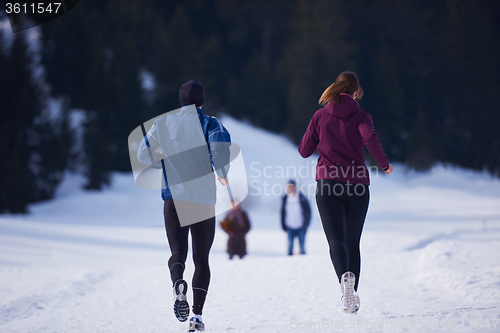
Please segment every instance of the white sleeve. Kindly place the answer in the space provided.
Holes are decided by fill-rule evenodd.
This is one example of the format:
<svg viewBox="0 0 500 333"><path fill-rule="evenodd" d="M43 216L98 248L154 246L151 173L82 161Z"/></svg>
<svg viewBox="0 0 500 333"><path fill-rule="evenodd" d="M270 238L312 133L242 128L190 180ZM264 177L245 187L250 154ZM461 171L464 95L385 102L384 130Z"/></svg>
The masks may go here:
<svg viewBox="0 0 500 333"><path fill-rule="evenodd" d="M157 136L157 127L155 123L142 141L141 141L137 155L138 160L142 163L152 167L158 169L162 167L161 161L164 157L163 153L158 141ZM147 146L149 142L149 147Z"/></svg>

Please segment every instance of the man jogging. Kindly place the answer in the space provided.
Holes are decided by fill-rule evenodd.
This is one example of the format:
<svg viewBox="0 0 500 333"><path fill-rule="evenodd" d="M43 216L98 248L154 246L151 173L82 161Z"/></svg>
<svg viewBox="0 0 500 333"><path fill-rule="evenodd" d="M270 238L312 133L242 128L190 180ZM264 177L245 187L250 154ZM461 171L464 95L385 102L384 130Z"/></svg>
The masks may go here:
<svg viewBox="0 0 500 333"><path fill-rule="evenodd" d="M182 323L189 318L189 307L186 296L188 288L183 276L188 250L188 236L191 231L193 260L195 268L192 283L194 316L190 319L188 332L203 331L205 326L202 320L202 312L210 281L209 254L214 239L215 229L215 177L213 173L213 167L222 186L228 184L227 174L229 165L229 151L230 135L218 119L204 114L202 110L205 97L204 86L193 80L183 84L179 91L179 97L182 107L179 112L159 118L154 124L145 139L141 143L137 157L142 163L162 168L163 175L161 196L164 201L164 218L167 237L171 253L168 263L174 292L174 314Z"/></svg>

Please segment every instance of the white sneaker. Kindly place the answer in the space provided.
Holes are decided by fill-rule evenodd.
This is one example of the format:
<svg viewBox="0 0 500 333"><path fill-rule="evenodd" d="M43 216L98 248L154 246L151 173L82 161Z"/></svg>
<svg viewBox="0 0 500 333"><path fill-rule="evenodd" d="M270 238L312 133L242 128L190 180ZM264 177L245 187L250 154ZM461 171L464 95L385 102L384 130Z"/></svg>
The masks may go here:
<svg viewBox="0 0 500 333"><path fill-rule="evenodd" d="M174 301L174 313L176 317L179 321L183 322L187 320L189 316L189 306L186 295L187 291L187 282L181 279L175 282L173 287Z"/></svg>
<svg viewBox="0 0 500 333"><path fill-rule="evenodd" d="M351 272L347 272L342 275L341 280L341 291L343 295L341 299L344 303L343 309L342 311L346 313L353 314L357 313L359 309L360 305L360 300L358 295L354 291L355 279L355 275Z"/></svg>
<svg viewBox="0 0 500 333"><path fill-rule="evenodd" d="M204 331L205 330L205 326L203 322L201 322L198 318L194 317L192 317L189 322L189 325L188 332Z"/></svg>

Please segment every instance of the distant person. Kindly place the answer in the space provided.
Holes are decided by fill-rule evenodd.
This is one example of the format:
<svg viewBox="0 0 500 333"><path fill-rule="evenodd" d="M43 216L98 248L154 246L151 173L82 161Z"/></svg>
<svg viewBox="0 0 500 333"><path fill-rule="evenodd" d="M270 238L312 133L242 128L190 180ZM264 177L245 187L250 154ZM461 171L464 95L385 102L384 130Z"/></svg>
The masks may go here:
<svg viewBox="0 0 500 333"><path fill-rule="evenodd" d="M180 117L179 128L168 122L168 118L161 117L156 121L146 137L141 143L138 153L138 160L145 164L150 164L150 159L163 170L162 198L164 202L164 216L166 233L171 253L168 264L173 285L174 299L174 313L177 319L182 322L186 321L189 316L189 306L186 295L189 287L183 277L188 251L188 239L191 232L194 267L192 282L194 316L190 319L188 332L203 331L205 326L202 320L202 311L205 302L210 280L209 253L214 240L215 228L215 212L211 217L196 223L182 226L180 222L180 213L174 202L174 193L179 192L179 185L171 180L177 180L174 176L185 177L184 169L202 170L196 169L196 163L183 163L183 161L192 161L196 153L207 157L211 161L197 161L208 163L209 172L214 168L218 175L218 179L223 186L228 185L227 172L216 166L220 156L228 156L229 147L217 143L230 143L230 135L218 119L204 114L202 108L205 98L204 88L199 82L192 80L182 85L179 91L179 97L182 108L176 116ZM207 142L208 156L206 150L191 149L180 154L164 157L166 153L162 147L170 147L173 143L161 141L182 132L194 137L197 130L202 131L203 141ZM215 196L215 175L210 186L206 186L207 197L211 198L211 190ZM166 165L174 162L178 163L177 168L167 176ZM193 183L191 179L181 186L185 191L189 190L189 185ZM194 128L180 128L184 124L188 124ZM227 151L212 149L216 147L221 148L226 147ZM189 106L196 105L196 114ZM194 201L192 207L197 207ZM175 126L171 130L168 126ZM180 200L175 201L180 205ZM211 208L215 211L215 206Z"/></svg>
<svg viewBox="0 0 500 333"><path fill-rule="evenodd" d="M286 187L286 195L282 197L281 214L281 221L283 230L287 232L288 240L288 255L293 255L293 247L295 238L299 239L300 254L305 254L305 236L310 222L311 214L310 206L307 198L302 193L297 190L295 180L290 180Z"/></svg>
<svg viewBox="0 0 500 333"><path fill-rule="evenodd" d="M299 152L303 158L309 157L317 150L319 154L316 172L317 188L316 199L325 234L330 248L330 257L341 285L343 305L343 312L356 313L360 305L359 296L355 293L358 287L360 268L360 240L369 202L369 175L364 158L364 144L387 175L393 173L393 167L389 162L378 139L370 114L360 109L357 101L363 93L356 75L351 72L343 72L338 76L337 80L324 91L319 101L323 107L314 114L299 145Z"/></svg>
<svg viewBox="0 0 500 333"><path fill-rule="evenodd" d="M245 236L251 228L250 222L247 214L241 207L241 205L234 205L232 209L228 213L225 218L225 219L221 224L222 229L229 235L227 246L227 252L229 256L229 259L232 259L236 254L241 259L247 254L246 247L246 243Z"/></svg>

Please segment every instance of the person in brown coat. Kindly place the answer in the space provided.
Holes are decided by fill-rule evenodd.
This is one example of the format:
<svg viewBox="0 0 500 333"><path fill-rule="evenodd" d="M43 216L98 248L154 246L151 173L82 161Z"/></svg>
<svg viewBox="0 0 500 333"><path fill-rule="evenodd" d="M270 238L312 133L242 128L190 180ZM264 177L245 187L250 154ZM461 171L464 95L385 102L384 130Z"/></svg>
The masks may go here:
<svg viewBox="0 0 500 333"><path fill-rule="evenodd" d="M222 229L229 235L228 243L227 248L227 252L229 255L229 259L232 259L234 255L238 255L241 259L247 254L246 249L246 242L245 237L246 233L250 230L250 222L248 216L245 211L241 209L240 205L233 205L233 207L226 216L225 220L221 224Z"/></svg>

